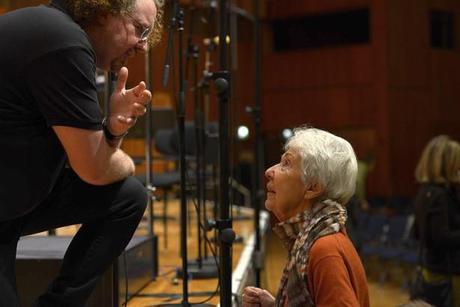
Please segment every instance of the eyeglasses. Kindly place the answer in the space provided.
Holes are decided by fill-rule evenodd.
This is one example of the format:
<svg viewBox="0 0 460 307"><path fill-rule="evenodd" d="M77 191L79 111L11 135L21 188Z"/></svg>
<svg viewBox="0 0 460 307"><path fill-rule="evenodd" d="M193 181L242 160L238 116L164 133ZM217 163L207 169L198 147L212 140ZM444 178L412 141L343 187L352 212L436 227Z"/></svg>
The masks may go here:
<svg viewBox="0 0 460 307"><path fill-rule="evenodd" d="M133 16L129 15L127 16L131 19L133 24L135 28L136 34L139 38L139 42L143 42L142 43L147 41L150 34L152 30L152 27L147 27L143 25L134 18Z"/></svg>

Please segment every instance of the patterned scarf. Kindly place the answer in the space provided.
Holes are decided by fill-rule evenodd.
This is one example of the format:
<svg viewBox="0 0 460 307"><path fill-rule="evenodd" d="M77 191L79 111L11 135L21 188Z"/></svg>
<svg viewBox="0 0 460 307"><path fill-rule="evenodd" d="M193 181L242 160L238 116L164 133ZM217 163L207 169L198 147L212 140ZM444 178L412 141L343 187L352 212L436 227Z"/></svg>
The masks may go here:
<svg viewBox="0 0 460 307"><path fill-rule="evenodd" d="M308 277L307 267L309 258L309 254L311 247L316 240L324 236L338 232L344 227L347 217L345 208L340 204L331 200L324 200L313 205L312 210L307 210L285 221L278 224L273 228L274 232L278 235L289 252L288 261L284 269L277 295L275 303L276 307L283 307L288 297L289 307L302 306L315 306L312 297L308 288L307 275Z"/></svg>

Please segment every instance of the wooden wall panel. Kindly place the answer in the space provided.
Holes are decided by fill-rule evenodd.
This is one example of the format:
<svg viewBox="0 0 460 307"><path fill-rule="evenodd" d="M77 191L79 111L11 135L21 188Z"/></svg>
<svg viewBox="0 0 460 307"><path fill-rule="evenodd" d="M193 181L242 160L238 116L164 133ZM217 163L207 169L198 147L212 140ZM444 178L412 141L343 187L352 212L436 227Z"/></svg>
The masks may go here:
<svg viewBox="0 0 460 307"><path fill-rule="evenodd" d="M368 86L372 81L371 49L369 45L360 45L351 47L324 48L313 50L307 50L292 52L272 53L264 57L263 64L264 70L263 81L264 91L270 91L287 90L311 87L319 87Z"/></svg>
<svg viewBox="0 0 460 307"><path fill-rule="evenodd" d="M433 128L433 121L430 117L430 109L432 105L429 92L416 89L395 89L390 91L391 110L389 119L391 124L391 156L390 160L392 191L392 195L402 195L411 196L415 195L415 189L414 170L422 149L428 140L436 133Z"/></svg>
<svg viewBox="0 0 460 307"><path fill-rule="evenodd" d="M26 7L39 5L42 4L48 4L49 2L49 0L10 0L9 3L9 10L14 10L20 8Z"/></svg>
<svg viewBox="0 0 460 307"><path fill-rule="evenodd" d="M372 0L330 0L326 1L310 0L268 0L267 10L268 18L273 19L279 19L289 17L309 15L317 13L349 9L368 7Z"/></svg>
<svg viewBox="0 0 460 307"><path fill-rule="evenodd" d="M429 12L426 5L421 0L407 0L403 1L395 0L389 1L388 10L389 17L388 32L390 42L388 51L389 63L389 85L392 87L421 87L425 88L428 84L428 72L429 66L428 57L428 53L430 46L430 35Z"/></svg>
<svg viewBox="0 0 460 307"><path fill-rule="evenodd" d="M373 97L375 108L375 116L373 126L376 132L376 149L373 155L375 158L375 169L369 174L367 191L369 196L391 195L391 178L389 146L390 142L390 132L388 120L388 58L388 26L390 22L388 16L388 1L372 0L371 5L371 11L372 63L371 63L374 81L373 86Z"/></svg>
<svg viewBox="0 0 460 307"><path fill-rule="evenodd" d="M375 119L375 108L373 96L371 88L359 87L337 87L331 88L325 87L308 89L308 88L293 90L268 92L264 92L263 100L264 104L262 119L264 130L268 131L279 132L283 128L297 126L306 123L316 127L320 127L328 129L337 129L341 127L347 127L372 126Z"/></svg>
<svg viewBox="0 0 460 307"><path fill-rule="evenodd" d="M389 11L390 17L390 45L388 58L390 75L389 90L390 96L388 102L389 113L388 120L390 128L391 143L390 147L391 155L390 163L391 173L391 194L398 195L414 196L417 186L413 178L414 169L424 145L434 136L440 134L449 134L458 139L460 135L460 123L459 119L460 109L458 87L458 81L460 77L460 60L458 54L458 47L454 50L443 50L430 48L430 17L429 13L432 8L453 10L457 17L460 7L460 3L448 1L425 1L421 3L415 0L407 1L399 1L393 0ZM458 41L458 32L454 32Z"/></svg>

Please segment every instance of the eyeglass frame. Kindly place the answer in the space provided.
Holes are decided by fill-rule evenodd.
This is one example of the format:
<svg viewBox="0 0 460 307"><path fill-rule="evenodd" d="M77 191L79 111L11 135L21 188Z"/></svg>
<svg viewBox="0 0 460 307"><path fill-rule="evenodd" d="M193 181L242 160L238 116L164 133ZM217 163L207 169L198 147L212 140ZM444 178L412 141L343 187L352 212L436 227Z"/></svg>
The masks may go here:
<svg viewBox="0 0 460 307"><path fill-rule="evenodd" d="M139 38L139 42L143 43L147 41L153 29L153 26L150 26L146 27L143 25L138 21L130 14L125 15L128 16L131 20L136 30L136 34Z"/></svg>

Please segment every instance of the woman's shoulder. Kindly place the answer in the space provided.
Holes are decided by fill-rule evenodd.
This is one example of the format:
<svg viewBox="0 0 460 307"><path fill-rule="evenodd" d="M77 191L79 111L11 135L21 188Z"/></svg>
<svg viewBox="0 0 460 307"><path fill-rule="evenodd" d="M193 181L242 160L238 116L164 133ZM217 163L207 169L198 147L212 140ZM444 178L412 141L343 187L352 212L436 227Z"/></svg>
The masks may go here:
<svg viewBox="0 0 460 307"><path fill-rule="evenodd" d="M450 186L442 184L426 183L419 187L416 199L416 203L434 202L439 199L454 199L454 189Z"/></svg>
<svg viewBox="0 0 460 307"><path fill-rule="evenodd" d="M325 257L335 256L340 257L348 250L354 247L349 239L345 234L341 232L336 233L327 235L320 238L315 241L311 248L311 257L319 259Z"/></svg>

